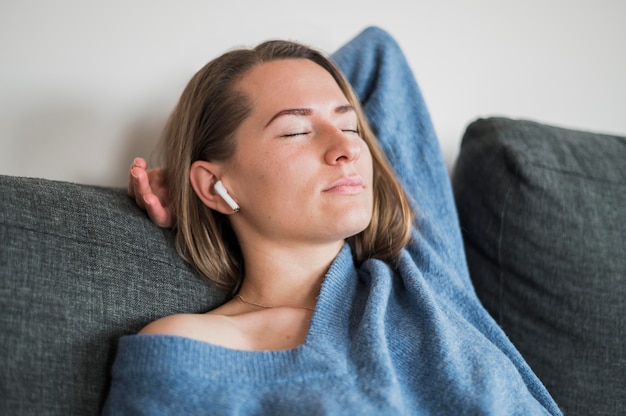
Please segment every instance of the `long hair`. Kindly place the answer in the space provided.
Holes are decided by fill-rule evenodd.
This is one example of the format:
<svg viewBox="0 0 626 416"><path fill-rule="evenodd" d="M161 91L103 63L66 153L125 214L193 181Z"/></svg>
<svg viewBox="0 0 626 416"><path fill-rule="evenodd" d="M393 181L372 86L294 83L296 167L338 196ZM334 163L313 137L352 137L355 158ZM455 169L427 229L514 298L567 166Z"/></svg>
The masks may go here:
<svg viewBox="0 0 626 416"><path fill-rule="evenodd" d="M244 275L242 253L227 216L207 208L196 195L190 183L190 167L196 160L215 161L226 161L235 153L235 131L252 112L252 103L237 87L238 81L252 68L265 62L286 59L307 59L319 65L331 74L358 115L358 132L369 148L373 162L373 186L374 202L371 222L365 230L347 239L358 263L373 257L392 262L402 248L407 244L414 215L409 202L367 121L359 101L346 79L330 60L318 51L297 43L285 41L267 41L252 49L239 49L228 52L208 63L194 75L184 90L164 129L162 145L169 201L175 213L175 244L179 254L201 274L218 287L231 292L235 291Z"/></svg>

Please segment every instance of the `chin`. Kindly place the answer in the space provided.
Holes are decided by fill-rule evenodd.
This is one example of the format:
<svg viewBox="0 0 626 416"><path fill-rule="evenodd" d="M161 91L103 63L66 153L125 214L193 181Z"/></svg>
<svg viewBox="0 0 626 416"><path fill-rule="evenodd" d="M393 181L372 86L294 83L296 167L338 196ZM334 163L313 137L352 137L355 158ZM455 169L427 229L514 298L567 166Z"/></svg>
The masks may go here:
<svg viewBox="0 0 626 416"><path fill-rule="evenodd" d="M345 230L346 234L346 238L348 238L358 234L365 230L369 225L371 221L371 215L363 215L359 217L354 213L350 218L343 223L341 227Z"/></svg>

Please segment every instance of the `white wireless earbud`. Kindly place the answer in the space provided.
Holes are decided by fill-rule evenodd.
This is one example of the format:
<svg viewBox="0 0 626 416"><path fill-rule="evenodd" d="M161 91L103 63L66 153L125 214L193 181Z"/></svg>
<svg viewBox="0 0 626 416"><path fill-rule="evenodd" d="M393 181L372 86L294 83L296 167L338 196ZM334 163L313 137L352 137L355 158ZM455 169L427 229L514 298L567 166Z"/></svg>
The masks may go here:
<svg viewBox="0 0 626 416"><path fill-rule="evenodd" d="M215 183L214 188L215 190L233 210L234 212L238 212L240 209L239 205L234 201L225 188L222 183L220 179Z"/></svg>

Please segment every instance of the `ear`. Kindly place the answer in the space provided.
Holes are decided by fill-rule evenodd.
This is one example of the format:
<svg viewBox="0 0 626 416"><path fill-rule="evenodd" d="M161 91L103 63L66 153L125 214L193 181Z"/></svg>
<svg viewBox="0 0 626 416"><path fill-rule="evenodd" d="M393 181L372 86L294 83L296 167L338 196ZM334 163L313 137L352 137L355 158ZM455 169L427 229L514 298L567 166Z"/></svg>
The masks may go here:
<svg viewBox="0 0 626 416"><path fill-rule="evenodd" d="M214 185L217 181L220 170L218 166L210 162L202 161L195 161L190 168L190 181L193 189L204 205L218 212L228 215L233 213L233 209L228 206L225 202L214 190Z"/></svg>

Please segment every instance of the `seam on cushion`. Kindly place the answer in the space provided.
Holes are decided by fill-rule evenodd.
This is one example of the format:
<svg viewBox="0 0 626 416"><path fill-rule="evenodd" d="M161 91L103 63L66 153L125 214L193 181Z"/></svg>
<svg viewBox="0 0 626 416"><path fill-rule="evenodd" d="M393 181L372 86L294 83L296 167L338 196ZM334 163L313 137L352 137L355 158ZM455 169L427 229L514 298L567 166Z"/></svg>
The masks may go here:
<svg viewBox="0 0 626 416"><path fill-rule="evenodd" d="M66 235L44 231L17 225L4 222L0 222L0 225L18 230L28 231L34 233L47 235L68 240L86 244L92 244L101 247L110 248L118 252L122 252L128 254L128 250L121 249L112 244L105 244L92 240L71 237ZM165 261L161 258L157 258L146 255L146 251L137 248L137 253L136 255L145 259L168 265L180 270L188 272L188 270L170 262Z"/></svg>
<svg viewBox="0 0 626 416"><path fill-rule="evenodd" d="M497 255L498 271L499 269L498 278L498 322L501 327L504 327L503 317L504 289L504 269L502 263L502 247L504 232L504 226L507 212L509 196L513 188L513 184L511 181L505 194L500 216L499 233L498 238Z"/></svg>
<svg viewBox="0 0 626 416"><path fill-rule="evenodd" d="M547 170L565 175L577 177L603 183L622 186L625 184L621 181L617 180L610 180L605 178L601 178L574 171L561 168L555 168L551 166L535 162L528 162L528 165L533 166L537 168Z"/></svg>

